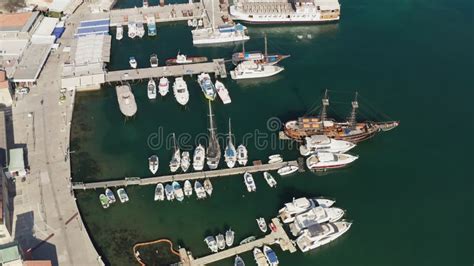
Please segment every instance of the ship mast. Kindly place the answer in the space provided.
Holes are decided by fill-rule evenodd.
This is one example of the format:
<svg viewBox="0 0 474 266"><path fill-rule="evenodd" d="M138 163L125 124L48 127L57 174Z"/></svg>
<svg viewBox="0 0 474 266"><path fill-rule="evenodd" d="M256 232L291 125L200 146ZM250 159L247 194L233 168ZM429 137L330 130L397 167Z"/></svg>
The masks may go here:
<svg viewBox="0 0 474 266"><path fill-rule="evenodd" d="M324 127L324 121L326 120L327 116L327 108L329 105L329 100L327 95L328 91L326 88L324 96L322 100L322 107L320 115L320 119L323 129Z"/></svg>
<svg viewBox="0 0 474 266"><path fill-rule="evenodd" d="M229 117L229 132L228 139L229 137L228 142L231 143L232 142L231 127L231 120Z"/></svg>
<svg viewBox="0 0 474 266"><path fill-rule="evenodd" d="M265 33L264 36L265 51L263 52L265 52L264 57L266 61L267 58L267 37Z"/></svg>
<svg viewBox="0 0 474 266"><path fill-rule="evenodd" d="M175 133L173 133L173 144L175 152L176 152L177 149L176 144Z"/></svg>
<svg viewBox="0 0 474 266"><path fill-rule="evenodd" d="M358 94L356 91L354 101L352 101L352 108L350 116L348 121L351 127L354 128L356 123L356 119L357 111L358 107L359 107L357 99Z"/></svg>

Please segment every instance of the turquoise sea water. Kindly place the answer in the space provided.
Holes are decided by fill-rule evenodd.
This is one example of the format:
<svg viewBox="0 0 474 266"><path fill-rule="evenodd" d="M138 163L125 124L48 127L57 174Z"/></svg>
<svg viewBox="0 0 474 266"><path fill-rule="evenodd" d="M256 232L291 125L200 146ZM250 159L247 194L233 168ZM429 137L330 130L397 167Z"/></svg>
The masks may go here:
<svg viewBox="0 0 474 266"><path fill-rule="evenodd" d="M370 111L375 109L401 122L400 127L359 144L351 153L361 156L351 167L321 175L306 173L278 179L278 189L270 189L259 174L255 175L258 193L247 194L241 176L225 177L215 181L213 197L204 201L188 199L181 203L152 202L154 187L127 187L131 202L103 210L98 201L99 191L76 192L80 210L98 250L110 265L131 265L135 263L131 249L134 243L166 237L201 257L208 252L203 240L206 235L223 232L230 226L236 233L236 243L249 235L260 235L254 219L258 217L272 218L284 202L299 196L325 196L337 199L336 205L347 210L346 219L354 221L350 231L336 241L312 252L289 254L275 248L282 265L472 265L473 183L469 152L473 147L472 135L474 121L472 106L474 78L473 2L465 0L451 1L342 1L342 20L338 24L314 26L278 27L248 27L252 39L246 43L246 50L263 49L263 33L269 37L269 50L292 55L282 63L286 70L274 78L258 81L235 82L230 79L223 80L232 97L232 104L224 106L219 100L213 103L219 133L226 134L228 117L232 118L233 132L239 144L247 134L250 160L264 159L272 153L282 153L286 159L298 158L297 146L271 146L278 133L266 124L271 117L285 121L307 113L319 100L325 88L330 89L331 117L345 118L350 110L349 103L355 91L361 94L361 118L384 118ZM156 144L154 136L166 136L175 131L183 148L187 148L186 133L194 139L207 131L207 105L194 77L185 77L192 98L186 108L180 107L171 95L150 103L146 95L146 81L131 84L139 107L136 118L125 122L119 111L113 86L106 86L99 92L78 94L73 121L72 141L73 177L75 181L90 181L149 175L146 158L155 153L160 156L160 174L166 174L171 151L165 145L155 149L148 144ZM179 50L189 55L203 55L213 58L227 58L242 47L194 48L189 28L182 23L158 25L158 36L153 38L113 40L111 62L108 69L128 69L128 56L136 56L140 67L147 67L150 54L156 53L163 64L164 59L174 57ZM140 1L119 1L118 7L139 6ZM268 134L262 139L270 143L265 147L255 135ZM250 253L242 256L249 265L254 262ZM232 265L231 258L215 265Z"/></svg>

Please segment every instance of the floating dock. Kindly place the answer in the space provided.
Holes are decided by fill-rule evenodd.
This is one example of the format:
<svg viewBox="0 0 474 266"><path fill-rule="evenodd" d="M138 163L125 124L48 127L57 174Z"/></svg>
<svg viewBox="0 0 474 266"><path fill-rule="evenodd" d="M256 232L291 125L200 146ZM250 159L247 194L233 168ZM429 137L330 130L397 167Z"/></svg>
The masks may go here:
<svg viewBox="0 0 474 266"><path fill-rule="evenodd" d="M296 252L297 250L294 243L289 237L285 231L281 223L278 218L273 218L272 221L276 228L274 232L273 231L269 234L264 237L245 244L240 245L215 253L199 258L193 258L191 252L184 250L186 249L180 248L179 252L181 259L181 264L184 266L198 266L210 264L236 255L250 251L257 247L261 247L264 245L268 245L279 244L279 245L283 251L288 251L292 253Z"/></svg>
<svg viewBox="0 0 474 266"><path fill-rule="evenodd" d="M227 74L224 59L215 59L211 62L193 64L187 64L149 68L133 69L114 71L110 71L105 74L105 82L120 82L124 81L166 77L175 77L200 74L204 72L209 73L213 73L221 78L226 78Z"/></svg>
<svg viewBox="0 0 474 266"><path fill-rule="evenodd" d="M297 161L288 161L290 162L285 162L269 164L264 164L231 168L186 173L152 177L127 177L121 180L116 180L96 182L87 183L75 182L72 188L76 190L97 189L102 189L108 187L121 187L131 185L150 185L175 181L195 180L199 179L214 178L242 174L246 172L252 173L275 170L288 165L293 165L297 166Z"/></svg>

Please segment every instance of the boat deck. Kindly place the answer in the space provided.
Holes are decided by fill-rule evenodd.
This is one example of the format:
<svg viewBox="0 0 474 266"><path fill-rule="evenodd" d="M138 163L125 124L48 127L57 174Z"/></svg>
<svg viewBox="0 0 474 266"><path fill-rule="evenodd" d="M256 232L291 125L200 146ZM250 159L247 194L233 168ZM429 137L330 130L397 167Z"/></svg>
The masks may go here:
<svg viewBox="0 0 474 266"><path fill-rule="evenodd" d="M73 184L73 189L80 189L84 190L89 189L101 189L107 187L119 187L131 185L150 185L175 181L195 180L197 179L214 178L242 174L246 172L252 173L275 170L288 165L297 165L297 161L290 161L271 164L266 164L247 166L214 170L187 173L152 177L127 177L121 180L116 180L96 182L86 183L77 182Z"/></svg>

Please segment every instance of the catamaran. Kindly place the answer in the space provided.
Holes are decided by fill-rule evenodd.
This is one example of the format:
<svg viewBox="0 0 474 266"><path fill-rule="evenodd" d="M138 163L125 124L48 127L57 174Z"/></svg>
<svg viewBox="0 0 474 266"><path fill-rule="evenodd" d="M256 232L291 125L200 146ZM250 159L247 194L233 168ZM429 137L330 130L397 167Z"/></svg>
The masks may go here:
<svg viewBox="0 0 474 266"><path fill-rule="evenodd" d="M136 67L137 69L137 62L135 58L136 57L130 57L129 59L129 63L131 67L135 69Z"/></svg>
<svg viewBox="0 0 474 266"><path fill-rule="evenodd" d="M175 195L173 186L169 184L168 183L165 187L165 191L166 199L169 201L171 201L175 199Z"/></svg>
<svg viewBox="0 0 474 266"><path fill-rule="evenodd" d="M259 63L252 61L244 61L239 63L235 69L230 72L231 78L235 80L246 79L259 78L263 78L273 76L283 71L284 67L279 66L275 65L267 65Z"/></svg>
<svg viewBox="0 0 474 266"><path fill-rule="evenodd" d="M117 27L116 36L116 40L121 40L123 37L123 27L122 25L118 25Z"/></svg>
<svg viewBox="0 0 474 266"><path fill-rule="evenodd" d="M217 93L224 104L229 104L231 103L231 99L229 93L227 89L222 82L221 82L217 80L216 79L215 86Z"/></svg>
<svg viewBox="0 0 474 266"><path fill-rule="evenodd" d="M159 164L159 159L157 155L152 155L152 156L148 158L149 165L149 169L152 174L156 174L157 170L158 172Z"/></svg>
<svg viewBox="0 0 474 266"><path fill-rule="evenodd" d="M313 135L309 137L305 137L305 144L299 147L300 154L303 156L308 156L319 151L335 153L344 153L350 150L357 145L348 141L342 140L332 139L327 136L323 135Z"/></svg>
<svg viewBox="0 0 474 266"><path fill-rule="evenodd" d="M150 78L150 79L147 86L147 95L149 99L156 99L157 94L156 93L156 84L153 78Z"/></svg>
<svg viewBox="0 0 474 266"><path fill-rule="evenodd" d="M216 130L213 119L214 116L212 112L212 107L210 99L208 102L209 108L209 118L210 120L209 125L210 123L209 132L209 144L207 150L207 163L208 167L212 170L216 169L218 167L221 156L221 152L219 143L216 137Z"/></svg>
<svg viewBox="0 0 474 266"><path fill-rule="evenodd" d="M184 197L183 189L181 187L179 183L180 182L174 181L173 180L172 185L175 196L178 201L183 201Z"/></svg>
<svg viewBox="0 0 474 266"><path fill-rule="evenodd" d="M193 166L194 170L199 171L203 170L205 161L205 149L200 143L196 148L193 155Z"/></svg>
<svg viewBox="0 0 474 266"><path fill-rule="evenodd" d="M248 158L248 153L246 147L242 144L238 146L237 151L237 159L238 163L242 166L245 166L247 164Z"/></svg>
<svg viewBox="0 0 474 266"><path fill-rule="evenodd" d="M208 178L204 180L204 188L206 193L210 196L211 196L213 191L213 187L211 182L209 178Z"/></svg>
<svg viewBox="0 0 474 266"><path fill-rule="evenodd" d="M155 188L154 199L154 201L163 201L165 198L165 189L162 183L158 183Z"/></svg>
<svg viewBox="0 0 474 266"><path fill-rule="evenodd" d="M175 134L173 133L174 152L172 158L170 162L170 171L172 172L176 172L180 166L181 162L181 158L179 146L178 148L176 144Z"/></svg>
<svg viewBox="0 0 474 266"><path fill-rule="evenodd" d="M216 95L216 90L208 73L202 73L199 75L197 80L205 97L211 101L215 99Z"/></svg>
<svg viewBox="0 0 474 266"><path fill-rule="evenodd" d="M339 222L320 224L315 224L306 229L303 230L300 236L296 239L296 243L302 252L306 252L313 249L326 244L334 240L342 235L348 231L351 227L352 223L344 221L337 221Z"/></svg>
<svg viewBox="0 0 474 266"><path fill-rule="evenodd" d="M184 151L182 154L181 161L181 168L183 172L186 172L188 170L191 163L190 160L190 155L188 151Z"/></svg>
<svg viewBox="0 0 474 266"><path fill-rule="evenodd" d="M189 99L189 94L186 83L182 77L177 77L179 78L176 78L174 83L173 85L173 89L174 95L178 103L184 106L185 105L188 103Z"/></svg>
<svg viewBox="0 0 474 266"><path fill-rule="evenodd" d="M229 117L229 130L227 144L224 154L225 160L226 163L229 168L233 168L235 166L237 159L237 152L234 145L232 141L231 126L231 121Z"/></svg>
<svg viewBox="0 0 474 266"><path fill-rule="evenodd" d="M129 199L128 195L125 190L124 188L121 188L117 190L117 194L121 203L124 203L129 201Z"/></svg>
<svg viewBox="0 0 474 266"><path fill-rule="evenodd" d="M192 195L193 189L193 188L190 181L188 180L186 180L184 184L184 195L188 197Z"/></svg>
<svg viewBox="0 0 474 266"><path fill-rule="evenodd" d="M279 210L279 216L284 223L289 223L295 220L294 219L295 215L302 213L318 206L325 208L329 208L334 205L335 201L333 200L322 198L310 198L302 197L297 199L293 198L292 202L285 203L284 207Z"/></svg>
<svg viewBox="0 0 474 266"><path fill-rule="evenodd" d="M274 187L276 187L277 183L273 176L268 172L264 172L264 174L263 172L264 178L269 186L273 188Z"/></svg>
<svg viewBox="0 0 474 266"><path fill-rule="evenodd" d="M340 168L344 167L358 159L358 156L354 156L349 154L338 154L327 152L319 152L310 156L306 159L306 163L307 167L311 170L322 170Z"/></svg>
<svg viewBox="0 0 474 266"><path fill-rule="evenodd" d="M194 186L194 190L198 199L203 199L207 197L206 191L205 190L201 183L199 181L195 181Z"/></svg>
<svg viewBox="0 0 474 266"><path fill-rule="evenodd" d="M244 175L244 182L246 186L248 192L255 192L256 190L256 185L254 180L252 174L245 172Z"/></svg>
<svg viewBox="0 0 474 266"><path fill-rule="evenodd" d="M150 66L153 68L158 67L158 62L159 62L158 58L156 54L152 54L150 57Z"/></svg>
<svg viewBox="0 0 474 266"><path fill-rule="evenodd" d="M169 91L169 82L168 78L164 77L161 77L159 81L158 88L158 92L159 92L161 96L165 96Z"/></svg>

